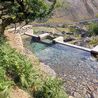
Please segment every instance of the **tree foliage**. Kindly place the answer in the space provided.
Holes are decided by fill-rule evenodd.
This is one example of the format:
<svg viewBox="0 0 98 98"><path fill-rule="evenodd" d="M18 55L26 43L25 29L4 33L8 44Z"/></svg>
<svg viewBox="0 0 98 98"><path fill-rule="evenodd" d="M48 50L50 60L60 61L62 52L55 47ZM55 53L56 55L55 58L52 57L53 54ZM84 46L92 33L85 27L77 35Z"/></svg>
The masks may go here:
<svg viewBox="0 0 98 98"><path fill-rule="evenodd" d="M51 16L51 12L52 12L55 6L56 2L56 0L52 0L54 1L50 4L49 4L44 0L0 0L0 21L1 21L0 25L1 29L0 27L2 34L4 31L5 27L11 23L16 22L26 21L26 23L27 23L32 20L35 21L33 20L38 19L47 18Z"/></svg>

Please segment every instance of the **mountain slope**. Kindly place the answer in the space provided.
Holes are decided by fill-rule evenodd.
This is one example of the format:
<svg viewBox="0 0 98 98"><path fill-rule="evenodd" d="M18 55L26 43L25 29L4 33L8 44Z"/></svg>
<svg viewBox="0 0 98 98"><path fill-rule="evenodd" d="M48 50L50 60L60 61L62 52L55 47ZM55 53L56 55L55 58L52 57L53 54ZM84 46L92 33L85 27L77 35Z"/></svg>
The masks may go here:
<svg viewBox="0 0 98 98"><path fill-rule="evenodd" d="M75 21L79 20L86 19L94 18L98 12L98 0L58 0L59 4L60 2L60 7L55 9L54 13L53 18L59 18L59 21L61 19L62 20L66 20L64 21L68 20L72 20Z"/></svg>

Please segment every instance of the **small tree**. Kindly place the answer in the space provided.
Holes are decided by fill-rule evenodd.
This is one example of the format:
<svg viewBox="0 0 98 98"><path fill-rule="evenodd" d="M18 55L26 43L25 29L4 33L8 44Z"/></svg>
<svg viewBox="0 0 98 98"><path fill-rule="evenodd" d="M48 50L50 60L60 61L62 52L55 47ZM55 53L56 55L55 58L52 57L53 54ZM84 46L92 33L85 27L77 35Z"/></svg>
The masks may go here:
<svg viewBox="0 0 98 98"><path fill-rule="evenodd" d="M49 17L51 16L51 12L52 12L55 6L56 2L56 0L53 0L51 4L51 5L45 2L45 0L0 0L0 34L3 35L6 25L7 27L10 23L14 23L24 21L27 23L31 20L34 21L36 19L40 19L44 18Z"/></svg>

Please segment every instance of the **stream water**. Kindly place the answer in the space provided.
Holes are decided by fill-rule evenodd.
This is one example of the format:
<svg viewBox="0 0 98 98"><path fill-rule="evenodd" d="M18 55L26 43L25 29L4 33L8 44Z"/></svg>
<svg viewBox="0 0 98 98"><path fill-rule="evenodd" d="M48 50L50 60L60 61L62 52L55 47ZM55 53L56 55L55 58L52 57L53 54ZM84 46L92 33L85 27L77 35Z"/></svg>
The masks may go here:
<svg viewBox="0 0 98 98"><path fill-rule="evenodd" d="M38 58L39 58L41 62L45 63L45 64L50 66L57 74L60 77L64 80L64 85L66 92L67 92L72 95L77 96L79 96L74 98L93 98L94 97L89 97L86 96L91 96L92 92L97 96L97 97L95 97L94 98L96 98L98 97L98 79L98 62L92 57L90 52L88 52L81 50L70 47L64 45L58 44L51 44L51 42L47 40L46 40L41 43L30 41L30 39L25 39L24 43L25 43L27 47L28 45L30 50L35 53ZM44 43L45 42L47 43ZM79 93L76 93L77 92ZM88 93L89 92L91 93Z"/></svg>

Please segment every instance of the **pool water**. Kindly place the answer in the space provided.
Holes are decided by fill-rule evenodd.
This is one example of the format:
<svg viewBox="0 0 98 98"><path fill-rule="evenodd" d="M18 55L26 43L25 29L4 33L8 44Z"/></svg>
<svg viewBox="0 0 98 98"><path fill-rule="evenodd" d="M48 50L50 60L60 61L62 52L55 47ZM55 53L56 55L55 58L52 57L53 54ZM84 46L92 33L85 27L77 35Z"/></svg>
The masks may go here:
<svg viewBox="0 0 98 98"><path fill-rule="evenodd" d="M94 87L97 87L98 81L98 62L94 59L92 57L90 52L85 51L77 49L63 45L59 44L49 44L50 43L52 42L46 41L48 44L47 44L43 43L35 42L32 41L30 44L31 48L32 48L32 52L34 52L38 58L39 58L41 62L45 63L45 64L50 66L57 74L60 77L65 81L64 85L66 90L67 91L71 93L72 92L76 91L80 93L82 95L85 93L83 92L87 85L89 85L91 86L92 84L96 86Z"/></svg>
<svg viewBox="0 0 98 98"><path fill-rule="evenodd" d="M46 40L39 43L37 42L33 42L32 40L31 45L34 53L38 53L43 50L51 46L52 44L53 43L49 40Z"/></svg>

